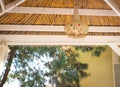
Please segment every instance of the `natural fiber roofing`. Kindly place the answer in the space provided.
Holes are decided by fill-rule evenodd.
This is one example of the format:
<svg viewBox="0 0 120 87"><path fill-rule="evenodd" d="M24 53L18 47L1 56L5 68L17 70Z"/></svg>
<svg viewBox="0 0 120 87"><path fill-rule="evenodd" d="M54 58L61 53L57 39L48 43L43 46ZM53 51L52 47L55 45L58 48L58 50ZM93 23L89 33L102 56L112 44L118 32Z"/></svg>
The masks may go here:
<svg viewBox="0 0 120 87"><path fill-rule="evenodd" d="M0 17L0 24L18 24L23 25L21 24L32 25L65 25L65 24L70 22L72 18L72 16L70 15L58 15L42 14L29 14L9 13L8 15L8 13L1 16ZM32 7L48 7L53 8L51 7L58 8L73 8L74 6L74 0L27 0L20 5L19 6L25 7L23 6ZM83 22L84 20L88 25L95 26L120 26L120 17L116 16L80 16L80 18ZM89 9L93 8L91 9L111 9L105 2L104 0L80 0L79 8L81 8L85 9L85 8ZM8 3L11 2L16 0L5 0L5 3ZM120 0L113 0L119 5L120 5Z"/></svg>
<svg viewBox="0 0 120 87"><path fill-rule="evenodd" d="M74 0L26 0L25 2L20 5L20 6L35 7L49 7L64 8L73 8L74 6ZM105 0L80 0L79 8L85 8L92 9L90 8L97 9L112 9L103 1Z"/></svg>
<svg viewBox="0 0 120 87"><path fill-rule="evenodd" d="M38 31L40 32L36 31L38 32L34 31L2 31L0 32L1 36L2 34L6 35L4 34L11 35L66 35L65 32L44 32L40 31L42 32ZM120 36L120 33L118 32L119 33L115 32L116 33L110 32L109 33L103 32L90 32L86 35L94 36L92 35L97 36L95 35L100 36Z"/></svg>
<svg viewBox="0 0 120 87"><path fill-rule="evenodd" d="M12 2L16 0L4 0L5 4L11 3Z"/></svg>
<svg viewBox="0 0 120 87"><path fill-rule="evenodd" d="M65 15L41 14L29 14L11 13L7 13L1 16L0 17L0 24L19 25L55 25L60 25L58 26L64 25L70 22L72 18L72 16L70 15ZM41 7L58 8L73 8L74 6L74 0L27 0L20 5L18 6L23 7ZM80 16L80 19L85 22L90 26L120 26L120 17L118 16L86 16L82 15L84 16ZM79 8L84 9L101 9L105 10L112 9L103 1L105 0L80 0ZM36 32L14 31L0 31L0 34L16 34L21 35L19 34L26 35L26 34L31 35L29 34L34 35L40 34L47 35L63 35L66 33L62 32ZM109 33L105 32L107 33L99 32L101 33L95 32L89 32L88 35L92 35L105 36L107 35L112 36L120 36L120 33L118 32L112 33L114 32ZM114 0L116 4L120 7L120 0ZM5 0L6 5L7 4L15 0Z"/></svg>
<svg viewBox="0 0 120 87"><path fill-rule="evenodd" d="M112 0L116 3L114 4L118 4L116 5L119 6L120 9L120 0Z"/></svg>
<svg viewBox="0 0 120 87"><path fill-rule="evenodd" d="M14 14L10 13L12 14L6 14L0 17L0 24L16 24L14 25L18 24L23 25L21 24L30 25L64 25L68 23L72 20L72 16L70 15L58 15L42 14L16 14L18 13ZM88 24L88 25L93 26L120 26L120 17L114 16L80 16L80 19Z"/></svg>
<svg viewBox="0 0 120 87"><path fill-rule="evenodd" d="M74 6L74 0L26 0L25 2L18 6L32 7L49 7L64 8L73 8ZM93 9L112 9L103 1L105 0L80 0L79 8L83 8L86 9L84 8ZM7 4L14 1L18 1L16 0L4 0L5 2L5 4ZM113 0L116 4L120 7L120 0Z"/></svg>

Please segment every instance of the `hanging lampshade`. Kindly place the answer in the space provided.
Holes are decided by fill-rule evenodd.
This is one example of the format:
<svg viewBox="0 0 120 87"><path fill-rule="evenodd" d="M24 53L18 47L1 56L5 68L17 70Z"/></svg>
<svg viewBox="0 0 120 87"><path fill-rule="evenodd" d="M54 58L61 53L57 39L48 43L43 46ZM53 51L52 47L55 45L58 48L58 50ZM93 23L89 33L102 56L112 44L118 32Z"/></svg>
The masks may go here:
<svg viewBox="0 0 120 87"><path fill-rule="evenodd" d="M85 37L87 35L88 31L88 25L80 20L78 10L78 6L79 0L75 0L74 13L72 22L68 23L70 24L65 25L65 28L64 29L66 34L71 37Z"/></svg>

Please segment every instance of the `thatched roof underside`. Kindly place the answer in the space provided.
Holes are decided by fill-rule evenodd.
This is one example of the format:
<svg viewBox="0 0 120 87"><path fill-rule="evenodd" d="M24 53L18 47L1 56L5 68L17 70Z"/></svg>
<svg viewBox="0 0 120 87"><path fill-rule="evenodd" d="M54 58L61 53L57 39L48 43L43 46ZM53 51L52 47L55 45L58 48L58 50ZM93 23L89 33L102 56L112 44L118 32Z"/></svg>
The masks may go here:
<svg viewBox="0 0 120 87"><path fill-rule="evenodd" d="M26 0L25 2L18 6L27 7L49 7L64 8L73 8L74 6L74 2L73 4L74 0ZM105 0L80 0L79 8L81 8L86 9L84 8L91 9L112 9L103 1ZM4 0L6 5L7 4L8 4L14 1L18 1L16 0ZM120 7L120 0L113 0L116 4Z"/></svg>
<svg viewBox="0 0 120 87"><path fill-rule="evenodd" d="M71 21L73 16L69 15L58 15L42 14L16 14L18 13L14 14L10 13L12 14L6 14L0 17L0 24L13 24L17 25L16 24L22 25L26 24L24 25L64 25L70 22ZM81 21L87 22L86 23L90 26L120 26L120 17L115 16L117 17L110 16L106 17L108 16L80 16Z"/></svg>
<svg viewBox="0 0 120 87"><path fill-rule="evenodd" d="M73 16L71 15L64 15L46 14L29 14L11 13L7 13L1 16L0 17L0 24L7 25L44 25L63 26L71 21ZM58 8L73 8L74 6L74 0L27 0L20 5L18 6L23 7L41 7ZM120 17L118 16L83 16L85 15L81 16L80 15L80 19L85 22L90 26L120 26ZM80 0L79 8L84 9L96 9L111 10L111 8L103 1L105 0ZM63 35L66 33L62 32L31 32L9 31L0 31L0 34L31 34L35 35L36 34L51 35L55 34L56 35ZM112 33L103 33L101 32L97 33L89 32L88 35L110 35L115 36L113 35L120 36L120 33L118 32ZM120 0L114 0L116 4L120 7ZM15 0L5 0L6 5L7 4Z"/></svg>
<svg viewBox="0 0 120 87"><path fill-rule="evenodd" d="M26 0L25 2L20 5L20 6L35 7L49 7L64 8L73 8L74 6L74 0ZM105 0L80 0L79 8L83 8L86 9L84 8L93 9L91 8L96 9L112 9L103 1ZM33 3L35 4L32 4Z"/></svg>

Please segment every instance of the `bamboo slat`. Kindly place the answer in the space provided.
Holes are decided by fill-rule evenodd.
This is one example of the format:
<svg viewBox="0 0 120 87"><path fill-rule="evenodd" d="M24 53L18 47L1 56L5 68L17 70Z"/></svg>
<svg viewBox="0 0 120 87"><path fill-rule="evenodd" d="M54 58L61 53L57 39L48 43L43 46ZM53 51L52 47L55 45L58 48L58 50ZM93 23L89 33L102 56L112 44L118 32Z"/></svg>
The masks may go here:
<svg viewBox="0 0 120 87"><path fill-rule="evenodd" d="M119 7L120 9L120 0L113 0Z"/></svg>
<svg viewBox="0 0 120 87"><path fill-rule="evenodd" d="M1 34L6 35L66 35L65 32L46 32L40 31L42 32L30 31L0 31L0 35L3 35ZM120 36L120 33L118 32L113 32L115 33L109 32L110 33L104 32L90 32L86 35L94 36L92 35L97 36Z"/></svg>
<svg viewBox="0 0 120 87"><path fill-rule="evenodd" d="M7 4L14 1L16 0L4 0L5 4Z"/></svg>
<svg viewBox="0 0 120 87"><path fill-rule="evenodd" d="M14 14L10 13L12 14L6 14L0 17L0 24L14 24L18 25L16 24L24 25L22 24L29 25L64 25L71 22L73 17L72 15L57 15L41 14L16 14L18 13ZM88 25L93 26L120 26L120 17L114 16L80 16L81 21L83 21L87 23Z"/></svg>
<svg viewBox="0 0 120 87"><path fill-rule="evenodd" d="M20 5L20 6L33 7L53 7L56 8L54 7L59 8L73 8L74 6L74 0L26 0L25 2ZM103 1L105 0L80 0L79 7L81 8L96 9L112 9Z"/></svg>

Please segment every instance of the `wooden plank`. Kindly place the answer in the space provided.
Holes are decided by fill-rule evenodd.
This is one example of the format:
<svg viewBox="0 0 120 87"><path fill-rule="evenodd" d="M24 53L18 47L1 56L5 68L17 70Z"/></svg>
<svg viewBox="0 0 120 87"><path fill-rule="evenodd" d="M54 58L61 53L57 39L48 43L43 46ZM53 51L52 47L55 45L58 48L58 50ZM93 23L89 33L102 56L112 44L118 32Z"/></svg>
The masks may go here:
<svg viewBox="0 0 120 87"><path fill-rule="evenodd" d="M113 0L104 0L116 13L119 17L120 15L120 10L118 6L117 6Z"/></svg>
<svg viewBox="0 0 120 87"><path fill-rule="evenodd" d="M119 46L118 46L115 44L109 44L109 45L115 53L119 56L120 56L120 50Z"/></svg>
<svg viewBox="0 0 120 87"><path fill-rule="evenodd" d="M69 15L73 15L73 10L75 9L65 8L51 8L37 7L17 7L8 12L11 13L22 13L37 14L54 14ZM89 15L93 16L91 15L96 16L119 16L117 15L116 15L114 11L110 10L106 10L94 9L79 9L79 15Z"/></svg>
<svg viewBox="0 0 120 87"><path fill-rule="evenodd" d="M76 38L78 39L72 38L67 37L69 36L63 35L0 35L0 42L5 42L9 45L104 45L113 44L120 45L120 36L87 36L84 38Z"/></svg>
<svg viewBox="0 0 120 87"><path fill-rule="evenodd" d="M0 3L2 11L6 10L5 9L5 5L4 0L0 0Z"/></svg>
<svg viewBox="0 0 120 87"><path fill-rule="evenodd" d="M64 26L60 26L46 25L0 25L0 31L44 31L59 32L64 32ZM89 32L120 32L120 27L116 27L102 26L89 26Z"/></svg>

